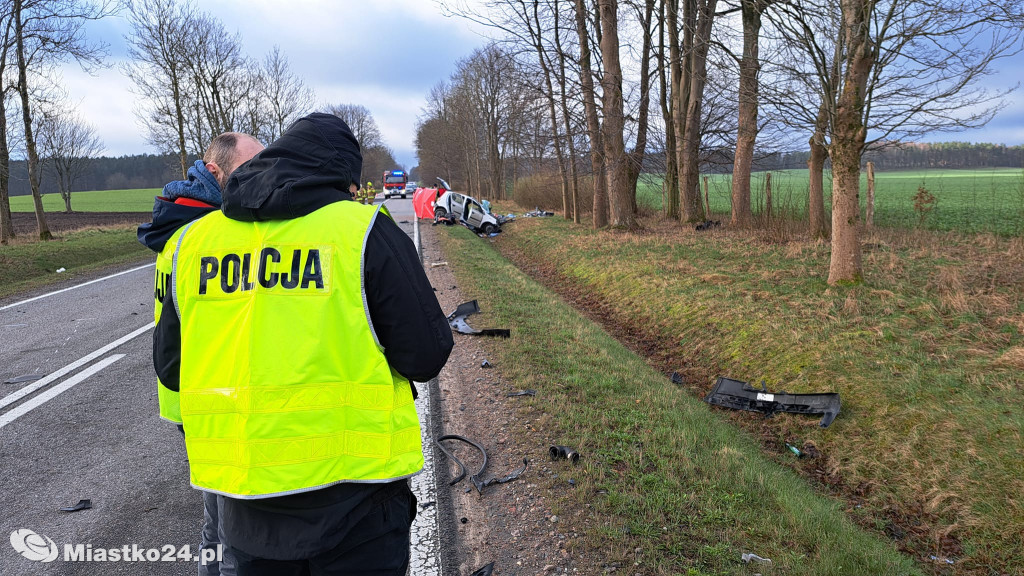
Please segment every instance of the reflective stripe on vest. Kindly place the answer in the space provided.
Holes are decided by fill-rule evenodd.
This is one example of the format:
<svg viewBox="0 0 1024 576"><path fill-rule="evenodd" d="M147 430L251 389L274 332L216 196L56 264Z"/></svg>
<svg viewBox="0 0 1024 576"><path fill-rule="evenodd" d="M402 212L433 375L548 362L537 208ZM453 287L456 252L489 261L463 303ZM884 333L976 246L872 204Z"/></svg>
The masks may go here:
<svg viewBox="0 0 1024 576"><path fill-rule="evenodd" d="M181 404L192 483L197 488L238 498L261 498L313 490L341 482L385 482L410 476L423 469L419 422L408 381L390 368L373 331L364 294L363 261L366 240L378 211L354 202L343 200L295 220L248 223L233 221L216 211L192 223L182 237L174 262L174 296L182 323Z"/></svg>
<svg viewBox="0 0 1024 576"><path fill-rule="evenodd" d="M179 228L167 241L162 251L158 254L155 268L154 295L155 300L154 313L154 322L159 323L164 299L170 296L171 285L170 281L173 265L173 256L183 228ZM179 394L163 386L158 379L157 383L159 410L160 417L175 424L182 424L180 409Z"/></svg>

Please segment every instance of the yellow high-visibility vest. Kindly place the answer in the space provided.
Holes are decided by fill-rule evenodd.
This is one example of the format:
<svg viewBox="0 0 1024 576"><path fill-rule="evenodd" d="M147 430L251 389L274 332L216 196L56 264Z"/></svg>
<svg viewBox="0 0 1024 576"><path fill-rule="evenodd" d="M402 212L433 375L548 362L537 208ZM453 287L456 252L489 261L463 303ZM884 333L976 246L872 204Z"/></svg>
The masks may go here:
<svg viewBox="0 0 1024 576"><path fill-rule="evenodd" d="M180 398L192 484L197 488L238 498L260 498L309 491L342 482L387 482L410 476L422 470L423 460L419 423L408 380L390 368L374 332L364 291L362 266L366 239L380 210L343 200L291 221L235 222L216 211L190 224L180 238L174 264L174 298L182 325Z"/></svg>
<svg viewBox="0 0 1024 576"><path fill-rule="evenodd" d="M173 264L174 251L183 228L179 228L169 239L157 257L155 268L154 295L155 300L154 313L154 322L159 323L164 299L170 296L171 287L170 282ZM157 380L159 412L160 417L175 424L182 424L180 408L179 394L164 386Z"/></svg>

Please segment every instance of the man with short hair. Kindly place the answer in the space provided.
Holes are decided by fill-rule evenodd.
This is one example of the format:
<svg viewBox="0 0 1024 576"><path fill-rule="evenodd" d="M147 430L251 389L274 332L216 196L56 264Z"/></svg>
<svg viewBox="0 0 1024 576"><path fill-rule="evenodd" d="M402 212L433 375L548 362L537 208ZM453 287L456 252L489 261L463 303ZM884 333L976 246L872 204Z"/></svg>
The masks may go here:
<svg viewBox="0 0 1024 576"><path fill-rule="evenodd" d="M263 145L255 138L247 134L227 132L214 138L201 159L188 169L188 180L168 182L161 195L155 199L152 222L140 225L137 232L138 241L157 253L155 286L154 293L155 299L154 318L157 323L160 319L163 301L169 293L174 252L180 232L186 224L220 208L222 197L221 191L231 173L263 149ZM216 497L204 496L204 525L201 535L201 548L215 549L218 545ZM178 395L158 383L159 416L181 427L182 422ZM224 555L224 561L199 565L199 576L234 576L232 559Z"/></svg>
<svg viewBox="0 0 1024 576"><path fill-rule="evenodd" d="M192 486L218 496L221 540L236 562L239 575L345 575L406 576L409 562L410 527L417 507L407 479L421 472L424 463L413 381L427 382L439 373L454 346L451 331L424 272L414 245L382 206L366 206L354 201L362 162L359 145L345 121L334 116L316 112L295 122L283 135L229 178L221 212L214 212L190 225L181 235L174 264L173 287L154 335L154 364L163 385L180 393Z"/></svg>

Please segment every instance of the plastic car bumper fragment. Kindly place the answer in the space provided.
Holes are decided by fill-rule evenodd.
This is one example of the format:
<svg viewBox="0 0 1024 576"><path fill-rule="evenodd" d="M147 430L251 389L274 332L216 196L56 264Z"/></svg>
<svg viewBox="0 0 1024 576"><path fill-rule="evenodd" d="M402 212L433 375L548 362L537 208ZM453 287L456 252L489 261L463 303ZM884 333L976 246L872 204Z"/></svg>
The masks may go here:
<svg viewBox="0 0 1024 576"><path fill-rule="evenodd" d="M490 329L478 330L473 328L467 324L466 319L469 316L480 312L477 301L473 300L459 305L447 318L452 329L462 334L470 335L491 336L509 338L511 333L509 329Z"/></svg>
<svg viewBox="0 0 1024 576"><path fill-rule="evenodd" d="M714 387L704 400L710 404L732 409L762 412L768 417L780 412L789 413L823 415L818 425L823 428L828 427L840 413L841 405L839 393L797 394L789 394L785 392L769 393L764 386L759 390L742 381L719 377Z"/></svg>

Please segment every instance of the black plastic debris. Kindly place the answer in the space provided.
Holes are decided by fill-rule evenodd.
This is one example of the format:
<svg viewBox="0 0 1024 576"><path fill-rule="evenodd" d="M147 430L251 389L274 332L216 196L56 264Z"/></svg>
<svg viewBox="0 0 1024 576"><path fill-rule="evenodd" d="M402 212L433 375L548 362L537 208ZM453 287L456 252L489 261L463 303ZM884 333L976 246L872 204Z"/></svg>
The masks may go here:
<svg viewBox="0 0 1024 576"><path fill-rule="evenodd" d="M13 377L3 381L4 384L16 384L30 382L43 378L43 374L26 374L21 376Z"/></svg>
<svg viewBox="0 0 1024 576"><path fill-rule="evenodd" d="M471 574L470 576L493 576L494 562L491 562Z"/></svg>
<svg viewBox="0 0 1024 576"><path fill-rule="evenodd" d="M68 507L58 509L63 512L75 512L92 508L92 504L90 499L81 499L76 505Z"/></svg>
<svg viewBox="0 0 1024 576"><path fill-rule="evenodd" d="M461 523L464 524L468 523L468 518L466 517L462 517L460 520Z"/></svg>
<svg viewBox="0 0 1024 576"><path fill-rule="evenodd" d="M715 221L707 220L703 222L696 225L695 228L696 231L704 231L709 230L713 228L717 228L721 226L721 221Z"/></svg>
<svg viewBox="0 0 1024 576"><path fill-rule="evenodd" d="M441 442L445 440L457 440L469 444L481 452L482 462L478 471L470 477L471 482L481 496L483 489L492 485L506 483L516 479L524 473L528 467L528 461L524 459L524 466L501 478L496 477L483 481L481 477L485 470L488 462L488 457L485 449L479 444L462 436L451 434L438 437L435 442L441 451L459 467L460 472L456 478L449 482L450 487L456 485L465 477L467 473L465 464L446 449Z"/></svg>
<svg viewBox="0 0 1024 576"><path fill-rule="evenodd" d="M467 317L480 312L477 301L473 300L459 305L447 318L452 329L462 334L485 336L492 336L506 338L510 337L510 329L493 329L477 330L469 326L466 321Z"/></svg>
<svg viewBox="0 0 1024 576"><path fill-rule="evenodd" d="M678 372L673 372L670 377L672 383L679 385L682 385L684 382L682 375Z"/></svg>
<svg viewBox="0 0 1024 576"><path fill-rule="evenodd" d="M426 509L436 505L436 501L429 501L419 505L422 510L426 510Z"/></svg>
<svg viewBox="0 0 1024 576"><path fill-rule="evenodd" d="M492 366L491 364L487 359L483 360L481 364L481 368L492 368Z"/></svg>
<svg viewBox="0 0 1024 576"><path fill-rule="evenodd" d="M551 460L565 459L569 460L574 464L578 464L580 456L575 450L569 447L556 445L552 445L549 449L549 453Z"/></svg>
<svg viewBox="0 0 1024 576"><path fill-rule="evenodd" d="M745 382L719 376L712 391L703 400L710 404L732 409L761 412L769 417L780 412L786 413L824 415L818 425L823 428L828 427L840 413L841 405L839 393L799 394L789 394L785 392L769 393L763 383L760 391Z"/></svg>
<svg viewBox="0 0 1024 576"><path fill-rule="evenodd" d="M517 392L510 392L505 396L509 397L536 396L537 391L533 390L524 390Z"/></svg>

